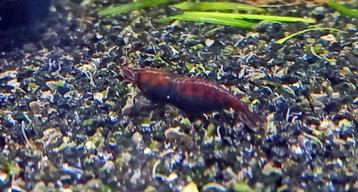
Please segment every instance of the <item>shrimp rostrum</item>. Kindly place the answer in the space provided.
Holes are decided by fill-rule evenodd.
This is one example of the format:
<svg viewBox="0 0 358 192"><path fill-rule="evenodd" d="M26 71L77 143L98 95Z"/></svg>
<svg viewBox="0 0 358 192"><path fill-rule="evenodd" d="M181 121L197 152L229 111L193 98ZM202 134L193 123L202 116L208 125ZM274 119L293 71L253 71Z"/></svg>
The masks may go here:
<svg viewBox="0 0 358 192"><path fill-rule="evenodd" d="M169 104L173 105L187 114L194 116L200 115L204 113L230 108L231 108L235 111L237 119L253 130L255 130L263 126L265 121L258 115L250 111L247 105L240 101L239 97L234 95L229 91L219 85L219 84L198 78L187 77L174 75L163 71L144 68L145 69L134 69L127 67L123 67L122 70L124 78L139 88L143 95L154 102Z"/></svg>

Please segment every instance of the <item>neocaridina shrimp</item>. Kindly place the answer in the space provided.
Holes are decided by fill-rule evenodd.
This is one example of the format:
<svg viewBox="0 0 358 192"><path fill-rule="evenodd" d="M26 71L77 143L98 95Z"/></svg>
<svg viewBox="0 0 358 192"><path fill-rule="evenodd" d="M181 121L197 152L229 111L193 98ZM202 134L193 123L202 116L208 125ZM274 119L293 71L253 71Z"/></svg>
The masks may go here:
<svg viewBox="0 0 358 192"><path fill-rule="evenodd" d="M229 91L218 84L204 79L181 76L171 74L163 71L150 69L146 68L142 69L135 69L127 67L122 67L123 78L138 87L144 96L154 102L167 104L171 104L188 114L194 116L201 115L204 113L228 108L232 108L236 113L238 120L245 124L250 128L254 130L263 126L265 121L256 114L250 111L248 106L240 101L239 97L234 95Z"/></svg>

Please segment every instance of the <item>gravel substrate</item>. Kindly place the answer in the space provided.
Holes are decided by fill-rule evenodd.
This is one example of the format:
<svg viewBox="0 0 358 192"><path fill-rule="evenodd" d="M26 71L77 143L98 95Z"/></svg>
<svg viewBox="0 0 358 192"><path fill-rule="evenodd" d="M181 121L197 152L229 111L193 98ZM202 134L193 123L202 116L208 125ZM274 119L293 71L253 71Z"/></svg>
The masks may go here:
<svg viewBox="0 0 358 192"><path fill-rule="evenodd" d="M326 6L293 6L269 9L270 14L277 15L314 17L320 27L332 27L342 30L341 32L322 30L305 33L280 44L275 42L288 34L311 27L304 24L261 23L255 30L246 30L238 28L188 22L159 23L155 21L161 16L177 14L178 10L168 6L136 11L111 18L99 18L95 12L99 7L111 5L111 0L86 4L83 10L71 4L56 3L46 21L39 23L31 29L13 29L0 33L0 190L27 191L194 191L358 191L358 127L358 20L341 15ZM132 85L123 81L119 66L128 65L136 68L151 67L182 75L199 77L223 84L235 94L242 96L242 101L267 120L267 125L258 132L252 131L239 122L234 122L232 110L225 110L207 114L205 120L190 121L183 112L169 105L156 105L151 103Z"/></svg>

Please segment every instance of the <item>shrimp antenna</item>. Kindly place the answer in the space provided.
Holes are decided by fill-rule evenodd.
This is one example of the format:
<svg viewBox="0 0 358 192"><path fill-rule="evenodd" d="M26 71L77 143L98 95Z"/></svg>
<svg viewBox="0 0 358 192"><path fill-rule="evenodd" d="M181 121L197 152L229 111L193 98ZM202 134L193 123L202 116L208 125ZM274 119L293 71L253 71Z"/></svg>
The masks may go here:
<svg viewBox="0 0 358 192"><path fill-rule="evenodd" d="M121 64L117 66L118 69L122 71L123 68L128 66L129 65L128 58L128 52L127 45L126 43L124 47L123 47L125 52L124 57L124 62L121 62ZM120 57L123 58L123 55Z"/></svg>
<svg viewBox="0 0 358 192"><path fill-rule="evenodd" d="M129 67L128 51L127 44L124 47L125 54L125 58L123 63L119 66L118 67L120 70L121 75L124 79L124 82L128 82L131 83L135 82L136 76L137 76L137 72L136 70Z"/></svg>
<svg viewBox="0 0 358 192"><path fill-rule="evenodd" d="M124 47L125 51L125 62L128 66L129 61L128 63L128 52L127 45Z"/></svg>

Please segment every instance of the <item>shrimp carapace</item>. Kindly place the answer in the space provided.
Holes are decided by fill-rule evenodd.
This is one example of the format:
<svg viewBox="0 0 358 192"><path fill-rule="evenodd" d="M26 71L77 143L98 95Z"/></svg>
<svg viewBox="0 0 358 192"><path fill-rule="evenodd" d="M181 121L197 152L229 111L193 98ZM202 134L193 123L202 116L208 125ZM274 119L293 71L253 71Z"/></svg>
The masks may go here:
<svg viewBox="0 0 358 192"><path fill-rule="evenodd" d="M234 95L229 91L216 83L198 78L187 77L183 76L173 75L169 73L157 70L147 69L131 69L127 67L123 67L123 77L128 81L132 83L139 88L145 97L155 102L162 103L171 104L188 114L193 116L197 116L207 112L231 108L235 110L237 118L253 130L255 130L263 126L265 121L256 114L250 111L248 106L240 101L239 97Z"/></svg>

